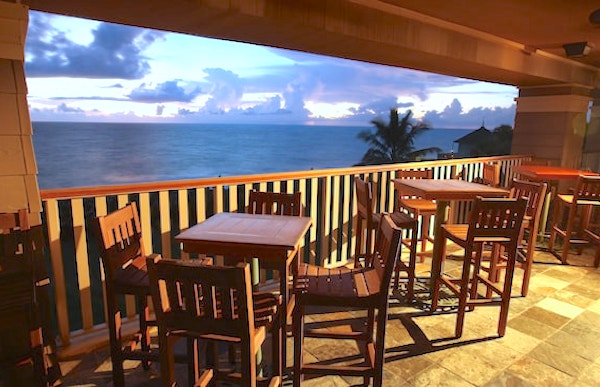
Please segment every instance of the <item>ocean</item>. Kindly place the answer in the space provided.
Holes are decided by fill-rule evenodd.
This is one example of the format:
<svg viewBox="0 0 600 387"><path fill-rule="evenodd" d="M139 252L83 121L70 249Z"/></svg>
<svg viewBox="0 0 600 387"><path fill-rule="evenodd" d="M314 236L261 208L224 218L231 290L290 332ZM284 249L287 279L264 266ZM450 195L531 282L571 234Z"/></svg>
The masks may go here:
<svg viewBox="0 0 600 387"><path fill-rule="evenodd" d="M359 162L369 146L356 136L361 130L374 128L369 126L359 127L284 125L212 124L113 123L63 122L33 122L33 139L38 169L38 180L41 189L127 184L132 183L293 171L316 169L349 167ZM469 133L473 129L433 129L416 138L415 149L436 146L447 152L452 151L453 141Z"/></svg>

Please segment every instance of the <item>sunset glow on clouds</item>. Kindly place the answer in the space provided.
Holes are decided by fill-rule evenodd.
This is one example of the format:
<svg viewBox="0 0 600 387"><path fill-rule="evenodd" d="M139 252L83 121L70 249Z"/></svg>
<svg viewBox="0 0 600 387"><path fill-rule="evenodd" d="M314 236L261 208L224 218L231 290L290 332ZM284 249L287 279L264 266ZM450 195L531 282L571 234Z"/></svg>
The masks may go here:
<svg viewBox="0 0 600 387"><path fill-rule="evenodd" d="M478 128L484 120L487 128L514 123L516 87L481 82L410 70L253 45L182 35L113 24L46 14L31 11L26 48L26 70L31 117L35 121L173 122L302 124L353 125L366 126L377 116L387 117L389 109L412 110L417 118L424 118L433 128Z"/></svg>

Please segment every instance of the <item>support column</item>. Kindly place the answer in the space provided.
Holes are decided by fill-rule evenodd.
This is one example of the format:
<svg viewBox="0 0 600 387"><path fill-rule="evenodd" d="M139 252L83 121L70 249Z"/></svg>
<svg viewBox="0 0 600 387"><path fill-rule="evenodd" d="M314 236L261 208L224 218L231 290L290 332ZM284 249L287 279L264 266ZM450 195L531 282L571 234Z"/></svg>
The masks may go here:
<svg viewBox="0 0 600 387"><path fill-rule="evenodd" d="M531 154L537 158L550 161L552 165L576 168L580 168L581 164L587 116L590 103L592 99L590 89L584 87L568 85L559 85L560 86L524 87L520 88L513 136L512 149L512 154Z"/></svg>
<svg viewBox="0 0 600 387"><path fill-rule="evenodd" d="M15 212L21 208L28 208L30 214L30 223L34 225L41 224L40 214L41 210L41 202L37 179L37 167L33 148L32 131L28 107L26 81L24 69L24 51L28 22L28 8L21 4L0 1L0 188L0 212Z"/></svg>
<svg viewBox="0 0 600 387"><path fill-rule="evenodd" d="M582 164L582 167L596 172L600 172L600 90L595 90L592 94L593 98L593 102L590 113L590 117L587 129L587 134L585 139Z"/></svg>

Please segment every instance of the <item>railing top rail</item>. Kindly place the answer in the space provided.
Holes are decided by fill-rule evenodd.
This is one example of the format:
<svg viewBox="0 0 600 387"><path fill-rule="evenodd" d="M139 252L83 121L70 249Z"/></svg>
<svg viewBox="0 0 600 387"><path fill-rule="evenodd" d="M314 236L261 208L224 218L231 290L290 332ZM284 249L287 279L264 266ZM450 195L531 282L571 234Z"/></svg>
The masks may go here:
<svg viewBox="0 0 600 387"><path fill-rule="evenodd" d="M41 200L83 197L90 197L108 195L137 193L184 189L198 187L208 187L220 185L231 185L249 183L258 183L268 181L274 181L321 177L325 175L330 176L390 171L398 169L435 167L446 165L454 165L492 161L503 161L532 157L528 155L511 155L507 156L500 156L423 161L402 163L326 169L250 175L220 177L182 180L140 183L121 185L65 188L40 190Z"/></svg>

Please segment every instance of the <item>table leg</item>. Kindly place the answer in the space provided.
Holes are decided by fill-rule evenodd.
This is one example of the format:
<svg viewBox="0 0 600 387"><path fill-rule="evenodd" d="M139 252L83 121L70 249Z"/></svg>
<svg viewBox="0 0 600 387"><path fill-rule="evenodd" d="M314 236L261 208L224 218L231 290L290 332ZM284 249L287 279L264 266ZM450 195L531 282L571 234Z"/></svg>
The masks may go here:
<svg viewBox="0 0 600 387"><path fill-rule="evenodd" d="M447 222L447 209L449 205L449 201L438 200L437 203L436 213L434 227L435 232L434 236L434 240L430 286L430 294L432 294L434 289L436 279L442 274L442 260L440 254L442 247L443 239L440 237L442 225Z"/></svg>
<svg viewBox="0 0 600 387"><path fill-rule="evenodd" d="M290 273L290 264L294 261L293 257L292 259L287 259L280 271L280 293L282 297L282 308L280 318L280 322L282 329L283 333L283 337L281 351L281 360L282 370L284 374L287 367L287 319L289 310L288 309L289 298L290 300L288 281Z"/></svg>

